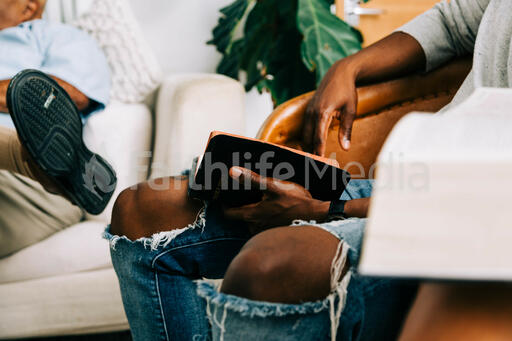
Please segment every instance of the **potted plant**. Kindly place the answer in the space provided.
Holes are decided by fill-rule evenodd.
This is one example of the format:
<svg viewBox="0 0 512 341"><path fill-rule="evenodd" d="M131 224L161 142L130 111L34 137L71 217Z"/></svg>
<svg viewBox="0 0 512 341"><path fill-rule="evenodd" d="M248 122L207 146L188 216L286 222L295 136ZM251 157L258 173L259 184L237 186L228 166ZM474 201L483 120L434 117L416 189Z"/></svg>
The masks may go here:
<svg viewBox="0 0 512 341"><path fill-rule="evenodd" d="M359 32L331 13L330 8L334 0L236 0L221 10L221 16L213 32L213 38L207 43L215 45L223 57L217 68L217 72L242 81L247 91L255 87L260 91L269 91L276 106L293 97L315 89L331 65L338 60L361 50L362 37Z"/></svg>

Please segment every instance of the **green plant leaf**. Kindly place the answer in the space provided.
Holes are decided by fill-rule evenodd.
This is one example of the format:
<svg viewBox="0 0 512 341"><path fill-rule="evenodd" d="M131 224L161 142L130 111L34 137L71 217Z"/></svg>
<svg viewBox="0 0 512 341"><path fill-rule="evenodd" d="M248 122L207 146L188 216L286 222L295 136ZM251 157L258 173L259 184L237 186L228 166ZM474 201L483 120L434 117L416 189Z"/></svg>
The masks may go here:
<svg viewBox="0 0 512 341"><path fill-rule="evenodd" d="M250 5L256 0L235 0L233 3L221 9L221 15L216 26L213 30L213 38L206 44L215 45L217 50L224 56L217 67L217 72L238 80L240 71L241 57L244 50L245 42L244 38L235 39L235 32L250 8Z"/></svg>
<svg viewBox="0 0 512 341"><path fill-rule="evenodd" d="M240 66L241 60L241 56L243 52L244 46L244 39L239 39L231 43L230 52L224 54L221 60L216 69L217 73L222 74L235 79L239 79Z"/></svg>
<svg viewBox="0 0 512 341"><path fill-rule="evenodd" d="M317 85L333 63L352 54L361 49L361 41L360 37L350 26L330 12L329 3L325 0L298 0L297 26L304 36L301 49L303 62L310 70L316 73Z"/></svg>
<svg viewBox="0 0 512 341"><path fill-rule="evenodd" d="M242 60L241 68L247 72L246 90L256 87L260 91L269 91L275 104L277 105L293 97L314 89L315 85L314 74L307 69L302 62L300 54L300 46L302 39L302 34L297 30L296 22L297 4L296 0L266 0L258 1L247 18L244 34L245 38L245 50Z"/></svg>
<svg viewBox="0 0 512 341"><path fill-rule="evenodd" d="M220 53L229 53L234 42L234 34L238 26L242 20L251 3L256 0L235 0L232 4L225 7L220 10L222 16L219 18L217 26L213 30L213 37L207 44L215 45Z"/></svg>
<svg viewBox="0 0 512 341"><path fill-rule="evenodd" d="M217 72L239 80L241 71L245 71L244 84L247 91L255 87L260 91L267 91L271 93L273 101L277 105L289 99L314 89L329 67L337 60L360 49L360 34L330 13L329 7L335 0L261 0L234 0L232 4L220 10L222 15L213 31L213 38L207 43L215 45L223 57L217 68ZM311 35L302 34L311 32L320 34L319 44ZM244 23L242 36L237 38L238 27ZM331 47L335 51L323 50L320 47ZM302 6L301 12L298 6Z"/></svg>

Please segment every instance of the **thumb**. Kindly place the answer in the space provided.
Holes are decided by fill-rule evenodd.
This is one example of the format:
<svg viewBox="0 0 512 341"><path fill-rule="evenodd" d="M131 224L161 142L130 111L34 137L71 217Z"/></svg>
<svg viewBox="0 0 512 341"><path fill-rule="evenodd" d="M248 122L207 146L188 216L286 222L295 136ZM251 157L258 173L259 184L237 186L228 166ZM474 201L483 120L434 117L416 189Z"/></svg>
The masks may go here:
<svg viewBox="0 0 512 341"><path fill-rule="evenodd" d="M251 189L265 191L270 190L272 192L275 186L271 178L263 177L256 173L248 169L241 167L234 166L230 169L229 173L231 178L233 179L243 186L243 189Z"/></svg>

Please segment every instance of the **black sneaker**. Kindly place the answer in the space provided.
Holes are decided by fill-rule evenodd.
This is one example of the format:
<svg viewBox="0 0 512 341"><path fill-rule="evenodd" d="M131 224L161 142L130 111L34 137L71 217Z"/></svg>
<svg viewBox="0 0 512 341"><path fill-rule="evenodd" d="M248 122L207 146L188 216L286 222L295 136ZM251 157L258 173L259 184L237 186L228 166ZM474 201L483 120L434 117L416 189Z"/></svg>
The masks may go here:
<svg viewBox="0 0 512 341"><path fill-rule="evenodd" d="M115 173L111 166L100 156L90 151L85 145L82 138L82 121L78 110L66 91L54 80L42 72L35 70L24 70L19 73L10 81L7 92L7 106L16 127L19 138L31 157L56 185L63 194L75 204L92 214L99 214L105 209L115 189L117 181Z"/></svg>

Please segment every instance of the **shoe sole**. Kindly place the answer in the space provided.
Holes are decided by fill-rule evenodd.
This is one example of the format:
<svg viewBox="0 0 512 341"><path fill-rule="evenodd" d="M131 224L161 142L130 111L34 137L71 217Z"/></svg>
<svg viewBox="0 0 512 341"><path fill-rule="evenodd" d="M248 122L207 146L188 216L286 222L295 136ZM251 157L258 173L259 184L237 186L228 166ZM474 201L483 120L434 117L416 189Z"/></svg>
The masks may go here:
<svg viewBox="0 0 512 341"><path fill-rule="evenodd" d="M85 145L82 138L82 121L77 108L65 90L60 87L57 82L40 71L34 70L24 70L19 73L10 81L7 92L7 105L21 142L34 160L40 167L57 185L62 192L66 196L74 203L91 214L99 214L104 210L114 192L117 182L115 172L105 159L89 150Z"/></svg>

